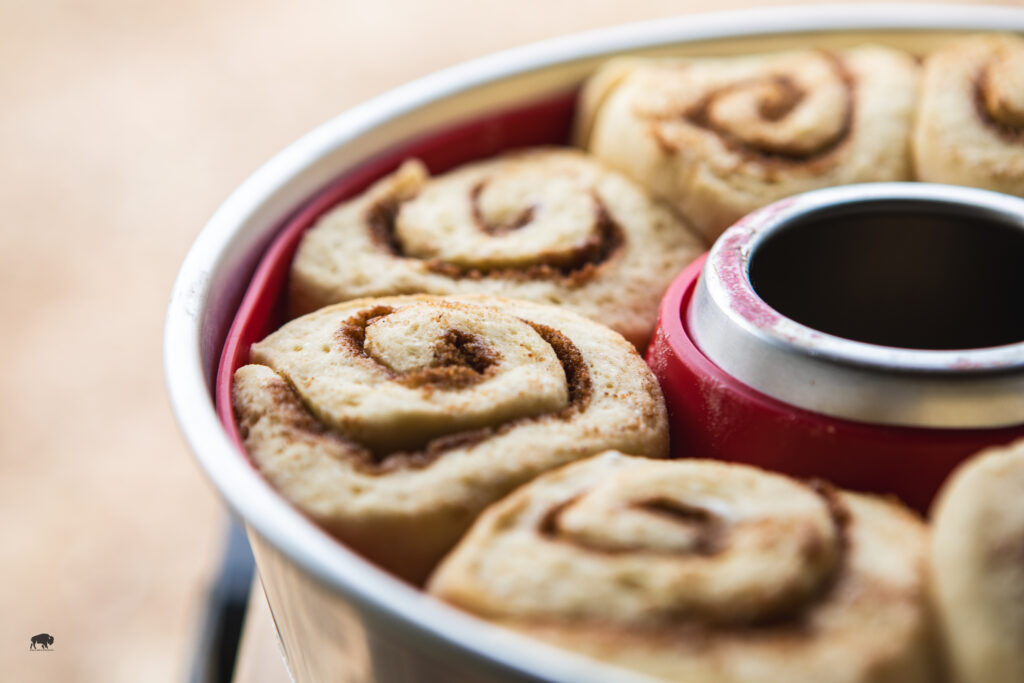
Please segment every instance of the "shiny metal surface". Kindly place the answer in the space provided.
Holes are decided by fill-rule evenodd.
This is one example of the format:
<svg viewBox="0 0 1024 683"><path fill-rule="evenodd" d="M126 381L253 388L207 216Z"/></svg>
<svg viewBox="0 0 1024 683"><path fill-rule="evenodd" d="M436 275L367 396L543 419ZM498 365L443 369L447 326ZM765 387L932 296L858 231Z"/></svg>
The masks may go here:
<svg viewBox="0 0 1024 683"><path fill-rule="evenodd" d="M372 683L376 681L407 681L411 683L477 683L481 681L592 681L596 683L651 683L649 678L611 670L478 621L437 602L417 590L373 569L379 582L365 583L359 593L345 593L313 575L249 526L249 537L291 678L296 681L337 681L347 683ZM402 612L375 609L373 602L397 598L403 601ZM429 631L432 623L439 629L453 629L463 637L455 641ZM461 639L474 641L474 647L467 648ZM546 675L537 675L538 666Z"/></svg>
<svg viewBox="0 0 1024 683"><path fill-rule="evenodd" d="M1024 341L985 348L941 350L886 346L835 336L794 321L765 302L752 283L751 266L774 236L802 222L826 215L833 222L845 216L864 216L865 226L876 212L897 211L909 215L945 215L963 221L963 240L970 240L984 223L1014 232L1024 241L1024 200L997 193L968 188L918 183L880 183L831 188L789 198L753 213L728 230L713 247L701 277L687 321L694 340L709 359L747 385L786 403L828 415L879 424L932 427L975 428L1008 426L1024 423ZM956 279L957 272L936 272L929 275L936 279ZM838 261L836 253L814 252L816 258ZM901 283L907 287L921 287L917 274ZM981 311L989 304L984 294L975 302Z"/></svg>
<svg viewBox="0 0 1024 683"><path fill-rule="evenodd" d="M223 339L252 270L269 240L290 213L342 171L403 140L458 117L468 117L561 90L578 82L604 59L624 52L650 54L729 54L802 45L846 45L869 41L923 50L964 31L994 29L1024 31L1024 12L1015 9L974 7L894 5L876 7L842 6L780 8L678 18L618 27L527 46L457 66L403 86L340 115L294 143L259 169L227 199L201 232L185 260L173 290L167 314L164 341L165 374L172 405L187 442L229 506L246 521L259 570L295 681L540 681L626 683L643 679L554 649L468 617L377 570L318 529L272 490L228 439L217 418L213 402L213 379Z"/></svg>

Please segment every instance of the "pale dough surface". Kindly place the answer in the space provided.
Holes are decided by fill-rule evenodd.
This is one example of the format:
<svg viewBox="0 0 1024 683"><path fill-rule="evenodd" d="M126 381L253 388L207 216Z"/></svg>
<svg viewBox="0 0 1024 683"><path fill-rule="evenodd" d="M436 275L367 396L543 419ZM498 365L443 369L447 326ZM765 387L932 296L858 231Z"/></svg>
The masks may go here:
<svg viewBox="0 0 1024 683"><path fill-rule="evenodd" d="M666 680L741 683L789 683L796 681L923 683L932 681L933 665L927 615L926 576L927 534L922 522L902 506L877 498L811 486L748 466L701 460L658 461L604 453L547 473L490 507L433 575L427 590L459 607L510 628L593 657Z"/></svg>
<svg viewBox="0 0 1024 683"><path fill-rule="evenodd" d="M419 293L437 294L482 293L559 305L612 327L642 349L654 328L660 297L675 275L705 250L690 228L666 207L658 204L628 178L577 150L548 148L514 153L466 165L433 178L422 164L411 160L358 197L325 214L304 236L293 265L290 302L294 313L305 313L325 305L361 297Z"/></svg>
<svg viewBox="0 0 1024 683"><path fill-rule="evenodd" d="M617 333L579 315L555 307L483 296L448 298L409 296L353 301L325 308L293 321L252 348L251 364L236 371L233 402L246 447L259 470L286 497L339 539L397 574L419 582L463 533L481 509L521 483L546 470L612 447L642 456L665 457L668 445L667 416L658 384L637 351ZM423 371L437 372L437 344L454 328L466 334L497 359L467 386L449 388ZM362 354L339 338L339 329L367 310L380 314L366 324ZM558 331L553 345L537 334L545 328ZM447 436L466 441L446 444Z"/></svg>
<svg viewBox="0 0 1024 683"><path fill-rule="evenodd" d="M592 77L585 89L579 123L581 142L594 154L674 205L710 242L742 216L776 200L810 190L848 183L911 180L909 141L919 71L911 55L888 48L868 45L840 51L807 50L724 58L686 59L619 59L608 63Z"/></svg>
<svg viewBox="0 0 1024 683"><path fill-rule="evenodd" d="M960 40L930 54L925 60L920 99L913 137L916 172L919 180L979 187L1024 197L1024 39L1014 35L986 34Z"/></svg>
<svg viewBox="0 0 1024 683"><path fill-rule="evenodd" d="M965 462L949 479L937 499L933 510L931 556L933 567L932 586L952 679L956 683L1000 683L1024 680L1024 441L1007 447L990 449Z"/></svg>

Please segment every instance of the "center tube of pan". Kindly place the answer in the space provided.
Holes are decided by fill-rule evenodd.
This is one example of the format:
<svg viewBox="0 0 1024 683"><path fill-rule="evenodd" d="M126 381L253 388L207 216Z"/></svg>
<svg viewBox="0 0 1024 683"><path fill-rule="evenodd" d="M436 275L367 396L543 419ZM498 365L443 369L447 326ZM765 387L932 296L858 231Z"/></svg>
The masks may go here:
<svg viewBox="0 0 1024 683"><path fill-rule="evenodd" d="M977 349L1024 342L1024 231L994 215L971 211L969 207L922 207L919 203L893 201L877 205L836 207L806 214L770 232L752 249L748 266L751 285L759 297L784 316L816 330L855 341L900 348L929 350Z"/></svg>

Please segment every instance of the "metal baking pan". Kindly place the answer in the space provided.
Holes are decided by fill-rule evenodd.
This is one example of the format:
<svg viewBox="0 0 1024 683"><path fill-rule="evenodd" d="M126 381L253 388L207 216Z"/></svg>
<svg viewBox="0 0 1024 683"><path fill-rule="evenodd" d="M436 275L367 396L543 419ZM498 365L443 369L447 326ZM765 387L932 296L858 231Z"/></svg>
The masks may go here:
<svg viewBox="0 0 1024 683"><path fill-rule="evenodd" d="M422 155L438 170L519 145L568 143L577 87L604 59L623 54L662 55L732 55L810 46L840 47L872 42L922 53L964 33L989 30L1024 32L1024 10L997 6L848 5L741 11L638 23L537 43L459 65L397 88L334 118L287 147L248 178L213 215L188 253L173 289L165 326L164 365L172 405L189 445L228 505L244 520L291 675L295 681L558 681L622 682L648 680L535 642L465 615L378 570L325 534L271 489L252 466L222 423L215 403L219 363L229 368L274 319L287 264L299 232L315 215L395 167L407 155Z"/></svg>

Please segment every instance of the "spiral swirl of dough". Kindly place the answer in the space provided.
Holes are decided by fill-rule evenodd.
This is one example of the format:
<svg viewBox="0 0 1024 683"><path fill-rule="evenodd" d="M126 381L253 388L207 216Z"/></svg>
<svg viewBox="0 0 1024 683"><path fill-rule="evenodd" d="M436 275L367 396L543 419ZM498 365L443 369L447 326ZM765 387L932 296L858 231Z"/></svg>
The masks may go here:
<svg viewBox="0 0 1024 683"><path fill-rule="evenodd" d="M1024 40L1016 36L993 34L963 39L931 54L925 61L921 98L914 134L914 152L917 176L920 180L974 186L1024 197Z"/></svg>
<svg viewBox="0 0 1024 683"><path fill-rule="evenodd" d="M546 474L487 510L429 581L429 591L457 606L526 633L644 673L672 680L729 681L930 681L924 590L925 531L920 522L892 503L802 483L746 466L699 460L657 461L606 453Z"/></svg>
<svg viewBox="0 0 1024 683"><path fill-rule="evenodd" d="M575 314L547 306L486 297L448 298L409 296L354 301L329 307L295 320L251 348L250 363L235 372L233 402L245 445L258 468L282 493L344 542L396 573L418 582L466 528L479 510L515 486L545 470L611 447L651 456L667 454L667 421L659 388L637 351L615 332Z"/></svg>
<svg viewBox="0 0 1024 683"><path fill-rule="evenodd" d="M417 293L439 294L483 293L561 305L614 328L640 347L645 345L655 323L659 298L675 274L704 250L694 234L666 208L658 205L628 179L577 151L548 149L516 153L462 167L433 179L421 163L411 160L359 197L328 213L304 236L293 266L291 294L293 312L304 313L328 304L361 297Z"/></svg>
<svg viewBox="0 0 1024 683"><path fill-rule="evenodd" d="M710 241L745 214L768 203L799 192L846 183L910 179L908 145L918 69L909 55L878 47L866 46L841 52L805 51L719 59L649 60L626 59L611 63L591 79L585 90L578 135L592 153L673 203Z"/></svg>
<svg viewBox="0 0 1024 683"><path fill-rule="evenodd" d="M944 639L944 647L953 683L999 683L1024 680L1024 502L1024 440L1008 446L990 449L968 460L950 476L934 504L931 550L933 595Z"/></svg>

